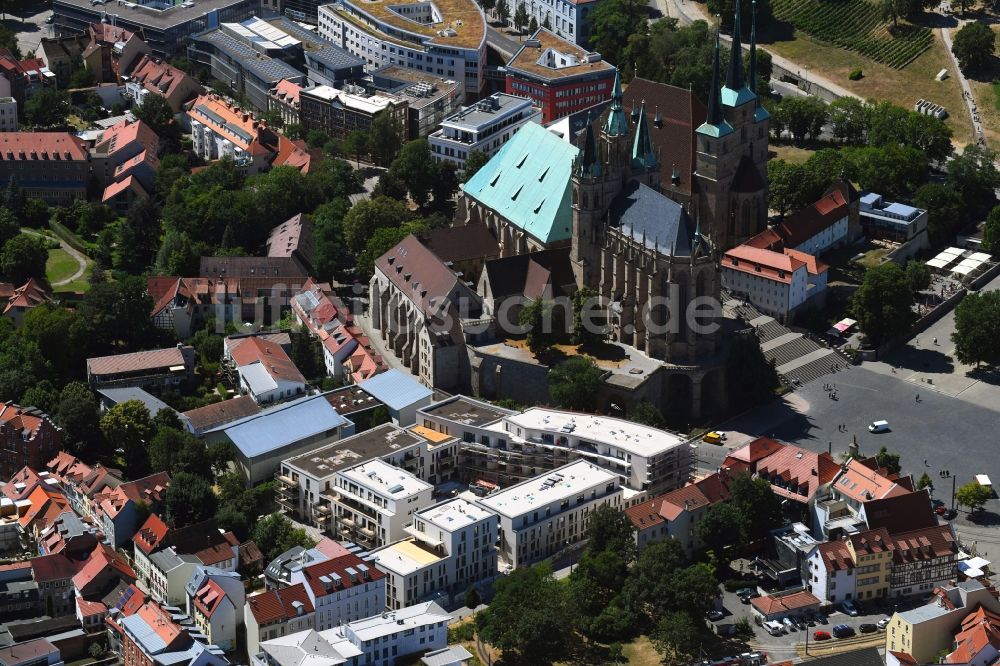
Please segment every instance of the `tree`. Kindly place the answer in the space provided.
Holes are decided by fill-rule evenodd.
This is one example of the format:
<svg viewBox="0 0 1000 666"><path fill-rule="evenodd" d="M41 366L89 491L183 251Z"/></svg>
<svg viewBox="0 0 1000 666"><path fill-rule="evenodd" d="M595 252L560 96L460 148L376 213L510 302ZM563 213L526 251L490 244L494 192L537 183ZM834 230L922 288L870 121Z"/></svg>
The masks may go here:
<svg viewBox="0 0 1000 666"><path fill-rule="evenodd" d="M526 341L528 347L532 354L538 356L548 351L554 344L558 343L565 331L565 323L561 315L564 314L564 308L558 308L554 301L539 298L524 306L518 314L518 322L520 326L527 328Z"/></svg>
<svg viewBox="0 0 1000 666"><path fill-rule="evenodd" d="M876 456L876 461L880 469L884 467L889 475L895 475L899 474L901 470L900 455L888 452L887 448L883 445Z"/></svg>
<svg viewBox="0 0 1000 666"><path fill-rule="evenodd" d="M71 111L70 99L67 93L48 87L44 87L29 98L25 104L25 116L28 122L35 127L44 128L64 125Z"/></svg>
<svg viewBox="0 0 1000 666"><path fill-rule="evenodd" d="M40 228L46 226L50 218L51 210L47 203L44 200L36 198L26 199L21 215L24 225L33 228Z"/></svg>
<svg viewBox="0 0 1000 666"><path fill-rule="evenodd" d="M915 319L915 314L912 309L914 298L912 288L904 270L895 262L887 262L866 271L862 284L854 294L851 309L862 331L872 345L877 346L890 339L907 331Z"/></svg>
<svg viewBox="0 0 1000 666"><path fill-rule="evenodd" d="M774 365L764 357L756 337L743 334L732 336L725 364L724 370L729 392L729 399L733 408L744 408L759 404L769 399L780 384Z"/></svg>
<svg viewBox="0 0 1000 666"><path fill-rule="evenodd" d="M50 380L45 379L27 389L22 395L19 402L26 407L36 407L47 413L51 413L55 408L59 399L59 393Z"/></svg>
<svg viewBox="0 0 1000 666"><path fill-rule="evenodd" d="M166 97L159 95L149 94L144 96L142 103L133 109L136 117L150 127L157 135L163 144L163 148L170 152L175 152L179 145L180 131L174 120L174 113L169 104Z"/></svg>
<svg viewBox="0 0 1000 666"><path fill-rule="evenodd" d="M528 33L533 34L537 31L538 27L538 23L535 16L531 16L528 27Z"/></svg>
<svg viewBox="0 0 1000 666"><path fill-rule="evenodd" d="M482 603L481 598L477 590L474 586L470 586L467 590L464 597L464 605L474 611Z"/></svg>
<svg viewBox="0 0 1000 666"><path fill-rule="evenodd" d="M170 485L167 490L163 502L163 507L167 522L176 527L182 527L194 524L211 518L216 514L217 500L210 483L205 478L186 472L181 472L172 475Z"/></svg>
<svg viewBox="0 0 1000 666"><path fill-rule="evenodd" d="M952 133L949 127L940 119L914 112L885 101L868 107L869 119L867 138L869 144L876 147L893 146L905 146L921 150L932 161L941 162L951 155L953 149L951 142Z"/></svg>
<svg viewBox="0 0 1000 666"><path fill-rule="evenodd" d="M807 137L816 140L828 118L828 112L826 104L820 98L809 96L803 97L791 96L783 99L779 104L780 114L784 116L784 123L797 141L803 140Z"/></svg>
<svg viewBox="0 0 1000 666"><path fill-rule="evenodd" d="M695 527L696 534L703 543L714 552L718 561L723 562L722 554L727 547L732 546L738 549L742 549L746 542L746 538L744 522L745 518L739 507L732 503L718 503L709 507L704 516Z"/></svg>
<svg viewBox="0 0 1000 666"><path fill-rule="evenodd" d="M290 358L303 375L307 378L314 378L323 374L325 369L320 345L306 329L291 329L289 333L291 340Z"/></svg>
<svg viewBox="0 0 1000 666"><path fill-rule="evenodd" d="M967 211L973 215L981 214L992 208L996 202L995 189L1000 186L1000 173L996 166L997 153L989 148L977 145L967 145L961 154L954 157L948 164L947 186L957 192L966 206Z"/></svg>
<svg viewBox="0 0 1000 666"><path fill-rule="evenodd" d="M60 394L55 416L56 421L63 429L65 443L77 454L91 461L96 457L101 439L99 405L95 396L85 384L74 381L65 385Z"/></svg>
<svg viewBox="0 0 1000 666"><path fill-rule="evenodd" d="M436 175L436 165L431 155L427 139L422 138L405 143L398 155L393 161L389 169L389 173L405 185L410 197L418 206L422 207L427 203Z"/></svg>
<svg viewBox="0 0 1000 666"><path fill-rule="evenodd" d="M257 522L252 531L253 540L264 555L265 561L270 561L285 551L297 546L310 548L316 544L307 534L304 529L297 528L283 515L279 513L274 513Z"/></svg>
<svg viewBox="0 0 1000 666"><path fill-rule="evenodd" d="M962 224L966 211L966 205L960 193L952 188L940 183L927 183L918 188L914 196L913 201L916 206L928 211L928 234L930 243L933 247L945 244L950 238L956 228ZM984 235L984 249L989 241ZM996 220L1000 226L1000 214ZM989 231L989 224L987 220L987 235Z"/></svg>
<svg viewBox="0 0 1000 666"><path fill-rule="evenodd" d="M736 506L744 517L744 535L748 544L766 538L771 530L781 526L784 522L781 501L774 492L766 479L752 477L748 474L738 474L732 478L729 488L731 503Z"/></svg>
<svg viewBox="0 0 1000 666"><path fill-rule="evenodd" d="M377 116L373 122L370 130L368 144L369 153L376 162L381 165L389 165L398 153L403 137L403 129L392 113L394 107L389 107Z"/></svg>
<svg viewBox="0 0 1000 666"><path fill-rule="evenodd" d="M20 234L7 241L0 250L0 273L10 281L17 285L24 283L29 278L44 279L46 274L45 268L48 256L48 249L46 240L42 238L25 234Z"/></svg>
<svg viewBox="0 0 1000 666"><path fill-rule="evenodd" d="M775 159L768 162L767 166L769 201L770 208L774 209L783 218L785 214L798 208L797 204L800 200L799 189L801 185L800 177L803 172L802 168L798 165L791 164L781 159Z"/></svg>
<svg viewBox="0 0 1000 666"><path fill-rule="evenodd" d="M435 164L433 181L431 191L433 198L433 209L438 212L444 214L450 222L453 215L454 205L453 199L459 188L458 172L455 164L449 161L444 160Z"/></svg>
<svg viewBox="0 0 1000 666"><path fill-rule="evenodd" d="M368 147L369 139L368 134L360 130L354 130L344 139L344 148L347 153L354 156L359 167L360 167L360 156L368 154Z"/></svg>
<svg viewBox="0 0 1000 666"><path fill-rule="evenodd" d="M1000 253L1000 206L994 206L987 217L984 227L982 245L984 250L995 253Z"/></svg>
<svg viewBox="0 0 1000 666"><path fill-rule="evenodd" d="M910 0L879 0L879 7L883 20L891 20L893 23L893 30L897 27L899 18L907 15L910 11Z"/></svg>
<svg viewBox="0 0 1000 666"><path fill-rule="evenodd" d="M72 89L87 88L93 86L95 82L95 76L91 71L81 66L70 72L68 83L68 88Z"/></svg>
<svg viewBox="0 0 1000 666"><path fill-rule="evenodd" d="M152 265L156 258L161 231L160 212L154 201L144 196L130 206L125 221L120 226L113 257L113 266L133 274L142 273L147 267ZM176 259L184 261L184 255L179 255ZM148 95L147 98L156 96Z"/></svg>
<svg viewBox="0 0 1000 666"><path fill-rule="evenodd" d="M635 613L624 607L621 591L629 576L628 561L621 554L612 550L593 552L587 549L570 576L568 595L580 630L590 638L604 642L624 638L634 632Z"/></svg>
<svg viewBox="0 0 1000 666"><path fill-rule="evenodd" d="M664 656L664 660L673 662L682 657L692 654L697 648L699 644L699 630L697 625L688 613L683 611L672 611L662 616L657 625L654 633L651 637L654 646L658 652Z"/></svg>
<svg viewBox="0 0 1000 666"><path fill-rule="evenodd" d="M651 427L661 429L666 427L666 422L660 410L647 400L642 400L629 415L629 420Z"/></svg>
<svg viewBox="0 0 1000 666"><path fill-rule="evenodd" d="M520 2L517 6L513 19L514 26L518 32L521 32L528 23L528 14L524 2Z"/></svg>
<svg viewBox="0 0 1000 666"><path fill-rule="evenodd" d="M426 224L421 220L413 220L398 227L378 228L368 241L364 251L358 256L355 274L367 280L374 272L374 264L377 259L390 250L412 233L417 234L427 230Z"/></svg>
<svg viewBox="0 0 1000 666"><path fill-rule="evenodd" d="M592 288L585 286L575 292L572 299L573 315L572 340L574 344L581 345L585 347L598 345L603 342L607 333L599 294Z"/></svg>
<svg viewBox="0 0 1000 666"><path fill-rule="evenodd" d="M994 367L1000 364L1000 345L996 333L1000 328L1000 292L992 291L968 293L955 309L955 330L952 334L952 340L955 344L955 354L958 360L966 365L974 363L978 367L984 363L988 366Z"/></svg>
<svg viewBox="0 0 1000 666"><path fill-rule="evenodd" d="M541 27L545 28L547 30L552 30L552 27L549 16L547 13L545 17L543 20Z"/></svg>
<svg viewBox="0 0 1000 666"><path fill-rule="evenodd" d="M634 35L645 35L648 30L647 10L645 4L639 0L607 0L600 4L590 14L591 35L589 44L592 49L601 53L610 62L623 63L627 60L622 57L626 46Z"/></svg>
<svg viewBox="0 0 1000 666"><path fill-rule="evenodd" d="M495 13L498 19L503 26L507 26L507 21L510 16L510 7L506 0L496 0Z"/></svg>
<svg viewBox="0 0 1000 666"><path fill-rule="evenodd" d="M148 408L139 400L129 400L116 405L104 413L100 420L100 429L105 440L123 451L124 460L127 476L132 479L142 478L148 471L149 467L146 446L154 432Z"/></svg>
<svg viewBox="0 0 1000 666"><path fill-rule="evenodd" d="M871 123L871 106L860 99L850 96L838 98L828 106L833 135L841 141L848 144L859 145L863 144L869 127Z"/></svg>
<svg viewBox="0 0 1000 666"><path fill-rule="evenodd" d="M958 61L963 72L974 72L986 69L996 50L996 41L995 34L987 24L979 21L969 21L953 36L952 51Z"/></svg>
<svg viewBox="0 0 1000 666"><path fill-rule="evenodd" d="M550 393L555 403L563 408L581 411L593 411L596 405L597 394L603 384L604 373L594 362L591 358L584 356L573 356L549 371L549 385Z"/></svg>
<svg viewBox="0 0 1000 666"><path fill-rule="evenodd" d="M490 158L483 152L478 150L471 150L468 154L464 163L462 181L467 182L484 166L488 163Z"/></svg>
<svg viewBox="0 0 1000 666"><path fill-rule="evenodd" d="M917 490L921 490L927 488L932 492L934 487L931 479L929 475L924 471L918 481L917 486Z"/></svg>
<svg viewBox="0 0 1000 666"><path fill-rule="evenodd" d="M516 663L551 663L562 657L570 633L566 629L573 625L563 587L552 577L550 568L546 564L533 567L520 567L496 583L496 593L489 607L477 615L476 622L480 636L491 645L503 651L504 659Z"/></svg>
<svg viewBox="0 0 1000 666"><path fill-rule="evenodd" d="M931 283L931 271L923 261L911 260L906 265L906 274L913 292L916 293L929 287Z"/></svg>
<svg viewBox="0 0 1000 666"><path fill-rule="evenodd" d="M609 505L602 505L590 514L586 534L587 538L586 551L594 554L606 551L612 551L623 557L626 563L630 563L636 557L635 529L631 522L622 511Z"/></svg>
<svg viewBox="0 0 1000 666"><path fill-rule="evenodd" d="M349 210L343 219L344 238L349 249L354 252L361 252L378 229L400 226L412 217L410 212L402 202L383 197L377 197L373 199L360 201Z"/></svg>
<svg viewBox="0 0 1000 666"><path fill-rule="evenodd" d="M973 481L959 487L956 492L955 499L959 505L968 507L970 512L975 512L982 509L987 502L992 499L993 493L991 488L982 485L975 481Z"/></svg>

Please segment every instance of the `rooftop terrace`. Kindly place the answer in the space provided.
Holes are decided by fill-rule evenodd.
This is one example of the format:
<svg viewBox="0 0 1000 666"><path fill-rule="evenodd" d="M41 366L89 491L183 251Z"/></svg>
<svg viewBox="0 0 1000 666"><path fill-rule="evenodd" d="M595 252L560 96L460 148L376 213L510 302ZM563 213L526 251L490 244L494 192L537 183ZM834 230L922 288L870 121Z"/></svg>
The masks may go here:
<svg viewBox="0 0 1000 666"><path fill-rule="evenodd" d="M392 2L385 0L340 0L341 5L350 7L355 12L365 14L394 28L418 36L435 45L472 49L477 49L486 40L486 26L484 14L474 0L435 0L431 2L420 0L396 0ZM402 14L409 9L413 15L422 19L426 18L426 22L419 22ZM380 32L373 26L365 24L364 29L369 32ZM334 8L341 10L339 5Z"/></svg>

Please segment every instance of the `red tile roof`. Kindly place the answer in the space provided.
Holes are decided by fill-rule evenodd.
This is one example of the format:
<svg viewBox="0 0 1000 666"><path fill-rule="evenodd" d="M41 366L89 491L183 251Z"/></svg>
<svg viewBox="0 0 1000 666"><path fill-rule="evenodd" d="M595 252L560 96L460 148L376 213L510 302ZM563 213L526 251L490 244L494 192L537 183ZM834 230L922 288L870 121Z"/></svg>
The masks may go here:
<svg viewBox="0 0 1000 666"><path fill-rule="evenodd" d="M251 396L245 395L184 412L183 415L188 418L194 428L199 431L256 414L262 409Z"/></svg>
<svg viewBox="0 0 1000 666"><path fill-rule="evenodd" d="M820 605L821 601L808 591L804 590L781 596L761 596L750 600L753 607L766 617L778 613L794 612Z"/></svg>
<svg viewBox="0 0 1000 666"><path fill-rule="evenodd" d="M19 524L26 529L33 525L42 530L53 522L61 513L67 510L69 503L65 496L58 491L38 485L27 498L30 503L30 507L26 513L19 518Z"/></svg>
<svg viewBox="0 0 1000 666"><path fill-rule="evenodd" d="M206 126L214 133L224 138L244 151L250 151L259 144L257 122L250 113L244 111L213 94L200 95L192 104L187 114L192 120ZM201 109L203 108L212 113L212 116L206 115ZM235 127L240 129L241 133L237 134L231 130ZM252 138L249 142L241 134L245 134ZM217 119L221 119L223 124L218 123Z"/></svg>
<svg viewBox="0 0 1000 666"><path fill-rule="evenodd" d="M725 252L724 257L721 263L724 268L754 275L770 280L787 284L791 284L794 272L806 264L799 259L784 253L755 247L751 245L739 245Z"/></svg>
<svg viewBox="0 0 1000 666"><path fill-rule="evenodd" d="M157 603L153 601L147 601L135 614L144 620L148 626L164 643L168 649L185 633L183 628L173 620L172 615Z"/></svg>
<svg viewBox="0 0 1000 666"><path fill-rule="evenodd" d="M302 569L305 581L312 591L314 597L318 598L360 585L379 580L385 577L385 573L373 566L369 566L369 579L361 578L361 572L357 566L366 563L354 553L348 553L338 557L311 565ZM320 579L324 576L328 576L333 572L341 578L341 587L326 589ZM352 583L350 574L346 570L349 566L358 572L358 580Z"/></svg>
<svg viewBox="0 0 1000 666"><path fill-rule="evenodd" d="M99 376L134 372L149 371L176 366L186 366L187 364L183 350L177 346L167 348L100 357L86 359L88 374Z"/></svg>
<svg viewBox="0 0 1000 666"><path fill-rule="evenodd" d="M722 467L738 471L742 470L757 474L770 482L772 489L777 495L803 503L808 502L814 495L818 488L831 482L840 471L840 467L829 454L825 452L818 454L790 444L785 444L764 438L759 438L741 449L730 454L723 463Z"/></svg>
<svg viewBox="0 0 1000 666"><path fill-rule="evenodd" d="M141 120L132 122L122 121L105 130L95 145L95 150L106 153L109 157L122 150L133 148L133 144L138 143L141 147L140 154L144 151L151 153L154 157L158 150L159 139L155 132Z"/></svg>
<svg viewBox="0 0 1000 666"><path fill-rule="evenodd" d="M72 580L74 588L85 596L99 591L90 589L91 585L100 577L109 576L121 578L131 583L136 580L136 573L125 560L123 556L104 544L99 543L81 569L74 575ZM98 581L99 586L104 584Z"/></svg>
<svg viewBox="0 0 1000 666"><path fill-rule="evenodd" d="M71 579L87 565L87 560L74 560L61 553L32 558L30 562L33 572L33 577L36 582L48 582Z"/></svg>
<svg viewBox="0 0 1000 666"><path fill-rule="evenodd" d="M274 89L271 90L271 94L284 102L297 106L299 102L299 96L302 89L299 85L286 79L282 79L277 84Z"/></svg>
<svg viewBox="0 0 1000 666"><path fill-rule="evenodd" d="M259 626L288 620L299 615L293 604L300 602L303 614L314 613L314 608L305 587L301 582L296 584L279 590L272 590L248 597L246 601L250 608L252 614Z"/></svg>
<svg viewBox="0 0 1000 666"><path fill-rule="evenodd" d="M9 298L4 310L4 315L15 309L29 309L51 300L51 295L47 289L34 278L30 278L25 284L15 289Z"/></svg>
<svg viewBox="0 0 1000 666"><path fill-rule="evenodd" d="M90 601L86 600L81 597L76 597L77 606L82 617L86 618L98 615L105 615L108 610L107 606L101 601Z"/></svg>
<svg viewBox="0 0 1000 666"><path fill-rule="evenodd" d="M88 151L80 139L67 132L0 132L0 161L26 161L30 160L51 161L85 161L89 159Z"/></svg>
<svg viewBox="0 0 1000 666"><path fill-rule="evenodd" d="M825 230L847 216L849 212L849 203L845 198L844 192L838 189L832 189L812 205L786 216L782 222L778 224L778 232L782 237L786 246L793 248L798 246Z"/></svg>
<svg viewBox="0 0 1000 666"><path fill-rule="evenodd" d="M209 577L204 584L196 593L192 601L197 609L207 617L211 618L217 609L222 606L222 601L226 598L225 591L213 580Z"/></svg>
<svg viewBox="0 0 1000 666"><path fill-rule="evenodd" d="M145 89L163 96L171 96L185 79L189 80L201 89L196 80L184 72L156 58L144 54L130 75L132 80L142 84Z"/></svg>
<svg viewBox="0 0 1000 666"><path fill-rule="evenodd" d="M933 527L938 524L938 520L932 509L929 492L925 489L905 494L889 496L883 499L868 500L863 507L865 518L869 528L885 527L890 534L901 533L918 529Z"/></svg>
<svg viewBox="0 0 1000 666"><path fill-rule="evenodd" d="M729 482L731 477L727 471L724 475L714 474L681 488L669 492L663 495L625 509L626 515L638 531L666 521L673 521L685 511L691 511L730 499Z"/></svg>
<svg viewBox="0 0 1000 666"><path fill-rule="evenodd" d="M964 618L954 640L956 647L952 653L948 655L944 662L959 664L972 663L976 657L989 645L996 651L1000 651L1000 616L980 606L974 612Z"/></svg>
<svg viewBox="0 0 1000 666"><path fill-rule="evenodd" d="M314 163L322 160L323 156L321 151L310 149L304 141L300 140L293 141L280 134L278 136L277 154L272 163L272 167L287 166L295 168L304 174L308 174L312 169ZM270 149L258 149L259 152L266 152Z"/></svg>
<svg viewBox="0 0 1000 666"><path fill-rule="evenodd" d="M166 523L155 514L151 514L133 537L133 541L135 545L148 555L157 550L169 532L169 528Z"/></svg>
<svg viewBox="0 0 1000 666"><path fill-rule="evenodd" d="M305 383L305 379L301 373L280 345L257 336L253 336L245 339L237 346L231 350L232 359L240 368L259 362L273 378L292 382Z"/></svg>
<svg viewBox="0 0 1000 666"><path fill-rule="evenodd" d="M958 546L950 523L892 535L893 543L893 555L894 563L898 565L925 561L953 556L958 553Z"/></svg>
<svg viewBox="0 0 1000 666"><path fill-rule="evenodd" d="M856 459L852 459L836 481L833 488L839 494L859 502L864 502L874 499L879 499L906 494L910 491L899 484L874 470Z"/></svg>

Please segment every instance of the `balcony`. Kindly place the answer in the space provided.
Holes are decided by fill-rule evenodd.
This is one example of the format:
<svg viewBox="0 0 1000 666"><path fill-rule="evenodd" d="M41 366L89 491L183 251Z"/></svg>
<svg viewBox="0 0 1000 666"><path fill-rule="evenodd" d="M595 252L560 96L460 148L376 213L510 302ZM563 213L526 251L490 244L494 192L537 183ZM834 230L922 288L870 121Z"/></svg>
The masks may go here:
<svg viewBox="0 0 1000 666"><path fill-rule="evenodd" d="M287 476L283 475L279 473L275 473L275 477L279 482L285 486L294 487L298 487L297 481Z"/></svg>
<svg viewBox="0 0 1000 666"><path fill-rule="evenodd" d="M320 516L327 517L331 515L331 507L327 504L314 504L312 507L312 511L315 516Z"/></svg>

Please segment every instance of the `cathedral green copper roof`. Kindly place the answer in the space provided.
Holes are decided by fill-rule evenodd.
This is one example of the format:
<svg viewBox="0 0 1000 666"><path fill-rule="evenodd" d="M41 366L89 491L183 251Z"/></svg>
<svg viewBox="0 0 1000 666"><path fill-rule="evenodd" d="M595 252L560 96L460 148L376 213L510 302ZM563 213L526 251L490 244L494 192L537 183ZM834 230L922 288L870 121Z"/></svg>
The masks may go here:
<svg viewBox="0 0 1000 666"><path fill-rule="evenodd" d="M696 129L696 133L714 137L716 138L727 135L734 132L733 128L727 121L723 120L720 124L715 125L705 122Z"/></svg>
<svg viewBox="0 0 1000 666"><path fill-rule="evenodd" d="M757 98L748 87L744 86L735 90L724 86L721 90L722 105L730 107L737 107L753 101Z"/></svg>
<svg viewBox="0 0 1000 666"><path fill-rule="evenodd" d="M499 152L466 183L463 188L466 195L493 210L516 226L546 245L570 238L572 229L571 186L570 179L574 160L580 154L577 148L535 123L527 123L501 148Z"/></svg>

